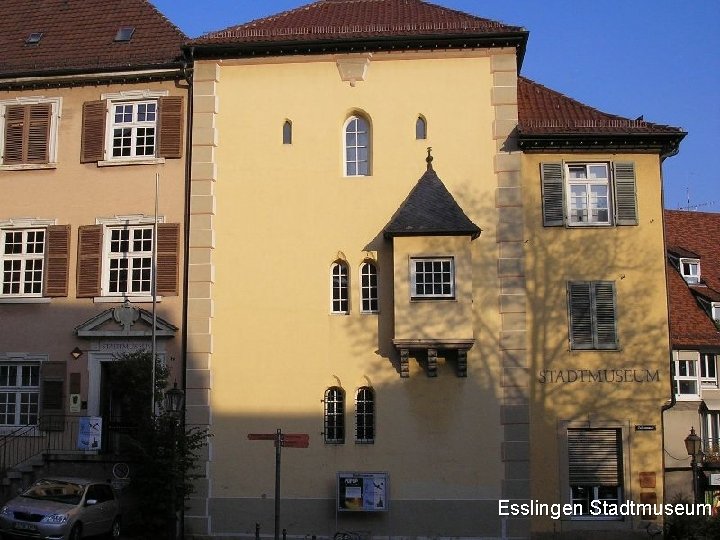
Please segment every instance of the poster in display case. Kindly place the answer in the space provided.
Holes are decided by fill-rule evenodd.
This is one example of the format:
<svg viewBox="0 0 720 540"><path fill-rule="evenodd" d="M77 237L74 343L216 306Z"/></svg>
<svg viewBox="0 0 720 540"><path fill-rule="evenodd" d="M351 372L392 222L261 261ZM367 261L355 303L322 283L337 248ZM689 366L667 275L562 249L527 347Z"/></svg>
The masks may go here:
<svg viewBox="0 0 720 540"><path fill-rule="evenodd" d="M388 511L388 473L379 472L339 472L337 476L337 508L339 512L383 512Z"/></svg>

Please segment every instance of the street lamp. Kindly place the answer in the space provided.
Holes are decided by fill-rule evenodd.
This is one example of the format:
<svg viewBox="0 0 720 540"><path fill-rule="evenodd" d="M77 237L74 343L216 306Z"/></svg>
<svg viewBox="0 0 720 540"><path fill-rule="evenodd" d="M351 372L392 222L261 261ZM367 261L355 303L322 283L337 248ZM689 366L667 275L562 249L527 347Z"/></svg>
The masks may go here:
<svg viewBox="0 0 720 540"><path fill-rule="evenodd" d="M177 430L180 419L181 421L185 395L183 391L177 387L176 381L174 387L166 392L164 398L164 406L166 413L170 416L171 426L171 435L172 467L170 477L171 482L170 501L170 514L168 522L168 540L175 540L178 538L177 515L177 486L176 482L177 470Z"/></svg>
<svg viewBox="0 0 720 540"><path fill-rule="evenodd" d="M701 452L702 442L700 438L695 432L694 427L691 428L690 434L684 440L688 455L691 456L691 466L693 478L692 480L693 492L693 498L694 502L698 502L698 490L697 457Z"/></svg>

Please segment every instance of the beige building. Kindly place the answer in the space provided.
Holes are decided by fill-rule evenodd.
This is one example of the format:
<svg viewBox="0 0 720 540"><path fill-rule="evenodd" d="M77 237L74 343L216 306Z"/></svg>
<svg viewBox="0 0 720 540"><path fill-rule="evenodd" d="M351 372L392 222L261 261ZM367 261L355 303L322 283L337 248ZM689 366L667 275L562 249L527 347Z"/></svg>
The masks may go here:
<svg viewBox="0 0 720 540"><path fill-rule="evenodd" d="M3 470L31 457L18 441L25 435L52 437L58 450L112 451L112 430L134 421L122 416L107 367L123 353L152 349L153 315L155 311L157 352L173 367L177 381L182 381L182 354L186 120L188 86L184 78L180 48L185 36L144 0L66 2L7 0L3 3L5 28L13 29L0 35L0 193L0 321L0 433L14 435L4 440ZM78 430L79 417L102 417L103 431L80 441ZM157 263L157 303L153 308L154 257ZM156 215L156 174L159 178L159 202Z"/></svg>
<svg viewBox="0 0 720 540"><path fill-rule="evenodd" d="M214 434L186 520L187 531L199 537L245 538L281 527L291 535L328 536L345 529L375 536L504 538L553 537L642 538L663 520L589 514L594 502L663 501L661 408L669 396L668 337L662 224L661 163L685 135L678 129L603 114L519 76L527 37L526 31L416 0L324 1L203 36L185 47L194 62L192 159L188 275L187 421L209 427ZM532 516L518 505L531 501L549 504L575 503L573 516ZM269 441L279 431L293 435L282 453L280 515L275 508L276 452Z"/></svg>

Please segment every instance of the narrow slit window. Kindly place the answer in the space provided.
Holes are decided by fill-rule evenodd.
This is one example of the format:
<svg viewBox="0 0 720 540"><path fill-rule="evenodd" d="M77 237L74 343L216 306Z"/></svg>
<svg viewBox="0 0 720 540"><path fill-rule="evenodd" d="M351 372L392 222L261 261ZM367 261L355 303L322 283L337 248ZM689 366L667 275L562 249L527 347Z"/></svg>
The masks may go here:
<svg viewBox="0 0 720 540"><path fill-rule="evenodd" d="M422 116L418 116L416 123L416 140L423 140L427 139L427 120Z"/></svg>
<svg viewBox="0 0 720 540"><path fill-rule="evenodd" d="M361 275L361 311L364 313L376 313L379 311L378 304L378 279L377 268L374 262L367 261L362 264L360 273Z"/></svg>
<svg viewBox="0 0 720 540"><path fill-rule="evenodd" d="M344 420L345 408L345 394L342 388L335 386L327 389L324 398L324 440L326 444L343 444L345 441L345 424Z"/></svg>
<svg viewBox="0 0 720 540"><path fill-rule="evenodd" d="M356 397L356 442L362 444L370 444L374 443L375 437L375 398L373 389L369 387L362 387L358 389Z"/></svg>
<svg viewBox="0 0 720 540"><path fill-rule="evenodd" d="M348 267L346 263L342 261L336 261L331 268L331 312L338 314L345 314L349 313L349 280Z"/></svg>
<svg viewBox="0 0 720 540"><path fill-rule="evenodd" d="M370 157L371 147L369 122L364 118L360 116L351 116L346 123L344 131L345 139L345 168L346 176L368 176L370 173Z"/></svg>
<svg viewBox="0 0 720 540"><path fill-rule="evenodd" d="M292 144L292 123L290 120L286 120L283 125L282 136L284 145L288 145Z"/></svg>

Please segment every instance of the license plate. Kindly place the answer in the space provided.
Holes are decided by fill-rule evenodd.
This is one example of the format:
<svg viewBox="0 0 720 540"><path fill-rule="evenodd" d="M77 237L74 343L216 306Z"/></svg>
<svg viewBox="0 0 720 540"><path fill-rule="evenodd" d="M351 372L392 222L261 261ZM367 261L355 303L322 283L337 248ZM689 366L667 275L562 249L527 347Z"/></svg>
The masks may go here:
<svg viewBox="0 0 720 540"><path fill-rule="evenodd" d="M33 530L31 531L37 530L37 526L33 524L20 522L14 524L14 528L16 529L23 530Z"/></svg>

